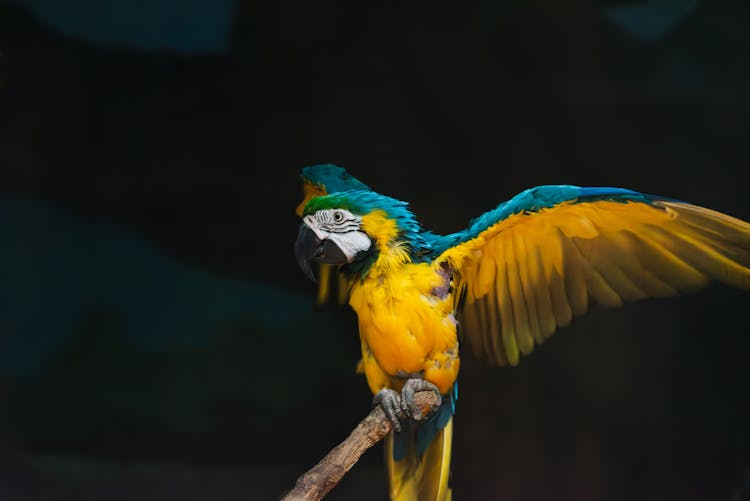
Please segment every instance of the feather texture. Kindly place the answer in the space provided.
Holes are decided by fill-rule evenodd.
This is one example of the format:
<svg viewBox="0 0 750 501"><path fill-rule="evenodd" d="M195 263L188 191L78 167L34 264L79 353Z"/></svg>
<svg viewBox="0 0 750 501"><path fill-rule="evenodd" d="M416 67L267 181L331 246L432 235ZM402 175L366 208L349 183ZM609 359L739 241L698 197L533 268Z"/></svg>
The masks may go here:
<svg viewBox="0 0 750 501"><path fill-rule="evenodd" d="M714 280L742 288L750 288L750 224L711 210L664 198L651 197L617 189L609 199L604 189L598 188L596 192L550 207L535 205L536 211L520 210L492 225L482 218L465 233L464 241L446 250L436 259L449 261L457 270L468 292L461 319L465 322L464 334L477 353L501 365L517 365L521 354L527 354L558 327L567 325L572 317L584 314L592 301L606 307L617 307L627 302L649 297L663 297L694 290ZM498 312L502 320L501 334L494 326L474 320L492 315L488 308ZM499 334L502 340L501 345L486 340ZM494 272L494 281L487 276L493 270L507 270ZM477 225L486 229L476 232Z"/></svg>

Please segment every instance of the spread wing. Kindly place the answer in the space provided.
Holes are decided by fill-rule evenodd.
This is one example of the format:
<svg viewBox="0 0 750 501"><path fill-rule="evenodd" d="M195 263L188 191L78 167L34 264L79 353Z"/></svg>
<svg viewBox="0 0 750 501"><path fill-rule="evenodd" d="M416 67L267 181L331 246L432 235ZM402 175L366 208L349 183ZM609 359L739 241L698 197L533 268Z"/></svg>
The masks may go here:
<svg viewBox="0 0 750 501"><path fill-rule="evenodd" d="M301 217L305 206L309 200L315 197L326 195L330 193L355 189L369 189L367 186L349 174L344 168L329 164L320 164L306 167L302 169L301 177L303 184L303 199L296 209L297 215ZM339 304L345 304L348 298L349 285L342 274L338 273L338 268L330 265L320 264L318 272L318 289L317 300L318 304L326 304L334 294Z"/></svg>
<svg viewBox="0 0 750 501"><path fill-rule="evenodd" d="M520 354L528 354L559 327L567 325L573 317L584 314L592 300L606 307L617 307L626 302L648 297L663 297L694 290L714 279L736 287L750 288L750 224L718 212L681 202L616 188L581 188L573 186L543 186L526 191L475 220L466 231L446 237L450 246L436 259L449 262L457 272L457 286L466 295L460 314L464 334L476 353L501 365L517 365Z"/></svg>

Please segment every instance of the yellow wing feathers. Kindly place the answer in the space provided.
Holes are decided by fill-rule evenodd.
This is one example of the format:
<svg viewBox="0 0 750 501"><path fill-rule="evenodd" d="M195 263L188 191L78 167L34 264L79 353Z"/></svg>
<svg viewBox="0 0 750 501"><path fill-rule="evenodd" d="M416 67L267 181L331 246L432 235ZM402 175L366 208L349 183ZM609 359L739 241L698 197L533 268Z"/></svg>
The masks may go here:
<svg viewBox="0 0 750 501"><path fill-rule="evenodd" d="M466 289L466 300L461 316L463 331L477 353L502 365L516 365L521 354L527 354L560 326L567 325L573 317L586 313L590 299L606 307L620 306L625 302L648 297L663 297L696 289L715 279L737 287L750 288L750 224L708 209L676 202L661 201L650 204L635 202L597 201L577 204L565 204L537 212L516 214L494 225L473 239L446 251L439 259L450 262L460 275L459 286Z"/></svg>

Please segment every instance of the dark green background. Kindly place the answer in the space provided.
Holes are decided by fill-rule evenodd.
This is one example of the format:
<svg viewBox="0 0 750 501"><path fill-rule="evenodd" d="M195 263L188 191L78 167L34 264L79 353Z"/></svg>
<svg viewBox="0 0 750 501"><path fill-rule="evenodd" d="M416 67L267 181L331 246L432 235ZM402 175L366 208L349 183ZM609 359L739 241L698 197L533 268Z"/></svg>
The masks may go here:
<svg viewBox="0 0 750 501"><path fill-rule="evenodd" d="M679 198L750 220L750 9L741 1L564 2L539 0L486 2L471 6L450 3L214 2L63 2L21 0L0 3L0 500L273 500L347 433L370 408L370 395L362 378L353 373L358 347L354 314L333 308L313 308L314 288L297 269L292 250L298 222L293 211L301 196L298 173L302 166L324 161L343 165L374 189L410 202L425 226L440 232L456 231L470 219L528 186L556 183L618 186ZM456 499L540 500L731 500L750 479L750 338L748 293L715 286L692 296L634 304L617 311L596 310L563 330L515 369L491 369L465 356L456 421L453 476ZM331 495L331 499L385 499L380 451L372 450Z"/></svg>

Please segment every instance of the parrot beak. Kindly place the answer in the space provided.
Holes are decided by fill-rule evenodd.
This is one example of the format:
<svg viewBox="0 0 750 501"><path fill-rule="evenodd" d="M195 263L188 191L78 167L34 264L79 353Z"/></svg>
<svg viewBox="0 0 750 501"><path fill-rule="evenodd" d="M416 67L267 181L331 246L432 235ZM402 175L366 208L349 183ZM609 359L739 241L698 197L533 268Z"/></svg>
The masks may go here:
<svg viewBox="0 0 750 501"><path fill-rule="evenodd" d="M348 262L346 256L334 242L328 239L319 239L315 233L310 227L303 223L300 228L297 239L295 243L295 256L299 265L307 277L316 283L317 281L310 264L313 261L326 264L344 264Z"/></svg>

